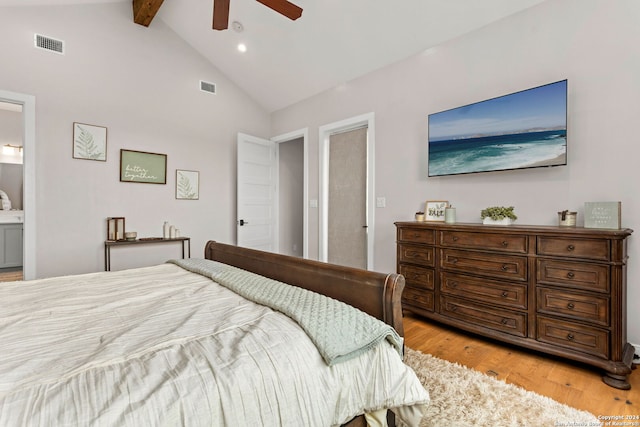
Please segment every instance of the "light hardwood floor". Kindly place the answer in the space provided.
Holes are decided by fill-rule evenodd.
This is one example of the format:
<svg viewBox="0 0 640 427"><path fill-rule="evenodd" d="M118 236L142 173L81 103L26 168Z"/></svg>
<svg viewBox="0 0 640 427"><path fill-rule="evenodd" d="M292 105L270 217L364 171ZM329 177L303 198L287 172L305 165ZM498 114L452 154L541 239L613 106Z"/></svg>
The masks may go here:
<svg viewBox="0 0 640 427"><path fill-rule="evenodd" d="M618 390L604 384L601 379L601 371L596 368L522 349L464 332L432 322L410 313L405 313L404 324L406 346L451 362L457 363L545 396L575 408L588 411L597 416L640 416L640 369L634 370L630 376L631 390ZM640 425L640 419L630 420L622 419L634 423L629 425ZM640 349L636 349L637 355Z"/></svg>
<svg viewBox="0 0 640 427"><path fill-rule="evenodd" d="M0 282L5 282L12 281L23 280L23 273L22 269L13 269L9 268L7 269L0 269Z"/></svg>

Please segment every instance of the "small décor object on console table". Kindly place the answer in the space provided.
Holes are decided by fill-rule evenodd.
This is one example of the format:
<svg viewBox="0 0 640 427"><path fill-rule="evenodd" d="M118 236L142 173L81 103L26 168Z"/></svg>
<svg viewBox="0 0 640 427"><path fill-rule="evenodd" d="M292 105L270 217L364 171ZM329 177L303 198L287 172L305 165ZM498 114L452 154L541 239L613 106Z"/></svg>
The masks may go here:
<svg viewBox="0 0 640 427"><path fill-rule="evenodd" d="M515 214L513 205L509 207L499 206L495 206L493 207L489 207L482 210L480 215L482 220L483 220L483 224L498 225L510 225L517 219L517 215Z"/></svg>
<svg viewBox="0 0 640 427"><path fill-rule="evenodd" d="M107 241L120 241L125 239L125 217L108 217L107 220Z"/></svg>
<svg viewBox="0 0 640 427"><path fill-rule="evenodd" d="M420 211L419 211L415 213L415 220L421 222L425 220L425 217L424 212Z"/></svg>

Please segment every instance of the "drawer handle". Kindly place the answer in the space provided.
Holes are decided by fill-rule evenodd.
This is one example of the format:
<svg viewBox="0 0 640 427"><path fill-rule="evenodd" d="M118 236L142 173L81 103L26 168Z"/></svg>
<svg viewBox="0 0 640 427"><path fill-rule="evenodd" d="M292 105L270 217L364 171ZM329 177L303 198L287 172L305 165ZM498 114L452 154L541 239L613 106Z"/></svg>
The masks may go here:
<svg viewBox="0 0 640 427"><path fill-rule="evenodd" d="M452 283L451 281L451 287L453 288L457 288L458 284L458 282L457 281L453 281Z"/></svg>
<svg viewBox="0 0 640 427"><path fill-rule="evenodd" d="M452 239L454 242L457 241L458 241L458 237L457 236L453 236Z"/></svg>
<svg viewBox="0 0 640 427"><path fill-rule="evenodd" d="M502 243L501 243L503 247L507 247L508 246L508 242L506 241L502 241Z"/></svg>
<svg viewBox="0 0 640 427"><path fill-rule="evenodd" d="M507 291L503 291L501 295L504 299L505 298L508 296L508 292Z"/></svg>
<svg viewBox="0 0 640 427"><path fill-rule="evenodd" d="M413 237L416 238L420 237L420 234L418 233L414 233Z"/></svg>
<svg viewBox="0 0 640 427"><path fill-rule="evenodd" d="M455 310L456 312L458 307L454 305L451 307L451 311L455 312Z"/></svg>
<svg viewBox="0 0 640 427"><path fill-rule="evenodd" d="M509 266L505 264L503 264L501 268L502 271L507 271L509 270Z"/></svg>
<svg viewBox="0 0 640 427"><path fill-rule="evenodd" d="M572 303L568 303L567 306L567 308L571 310L575 308L575 305Z"/></svg>
<svg viewBox="0 0 640 427"><path fill-rule="evenodd" d="M573 341L575 338L570 332L567 336L567 338L569 341Z"/></svg>
<svg viewBox="0 0 640 427"><path fill-rule="evenodd" d="M508 323L508 319L504 318L501 320L501 322L504 326L505 325Z"/></svg>
<svg viewBox="0 0 640 427"><path fill-rule="evenodd" d="M456 264L458 261L458 259L456 258L451 258L450 261L451 263Z"/></svg>
<svg viewBox="0 0 640 427"><path fill-rule="evenodd" d="M414 273L413 278L413 280L418 280L420 277L421 276L417 273Z"/></svg>
<svg viewBox="0 0 640 427"><path fill-rule="evenodd" d="M573 279L575 277L575 273L571 271L567 273L567 276L569 279Z"/></svg>
<svg viewBox="0 0 640 427"><path fill-rule="evenodd" d="M567 246L567 250L571 252L571 251L575 250L575 246L570 244L570 245Z"/></svg>

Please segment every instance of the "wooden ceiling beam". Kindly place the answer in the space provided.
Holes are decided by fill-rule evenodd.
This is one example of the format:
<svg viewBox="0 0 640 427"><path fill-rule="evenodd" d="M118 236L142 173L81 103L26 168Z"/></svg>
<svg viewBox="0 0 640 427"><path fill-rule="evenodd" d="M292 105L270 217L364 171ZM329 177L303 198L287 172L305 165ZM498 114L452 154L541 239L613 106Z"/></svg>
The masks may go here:
<svg viewBox="0 0 640 427"><path fill-rule="evenodd" d="M132 0L134 22L143 26L148 27L154 18L158 11L164 0Z"/></svg>
<svg viewBox="0 0 640 427"><path fill-rule="evenodd" d="M213 5L213 17L212 28L215 30L226 30L228 27L229 16L230 0L214 0Z"/></svg>

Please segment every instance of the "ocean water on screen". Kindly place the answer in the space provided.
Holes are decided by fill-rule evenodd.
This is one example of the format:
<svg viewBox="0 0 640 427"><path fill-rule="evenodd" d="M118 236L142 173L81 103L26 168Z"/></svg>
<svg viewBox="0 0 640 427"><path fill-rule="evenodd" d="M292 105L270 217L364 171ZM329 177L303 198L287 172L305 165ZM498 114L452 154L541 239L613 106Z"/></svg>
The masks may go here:
<svg viewBox="0 0 640 427"><path fill-rule="evenodd" d="M566 129L536 132L474 137L453 140L431 141L429 147L429 176L457 174L531 167L538 166L549 166L566 164Z"/></svg>

